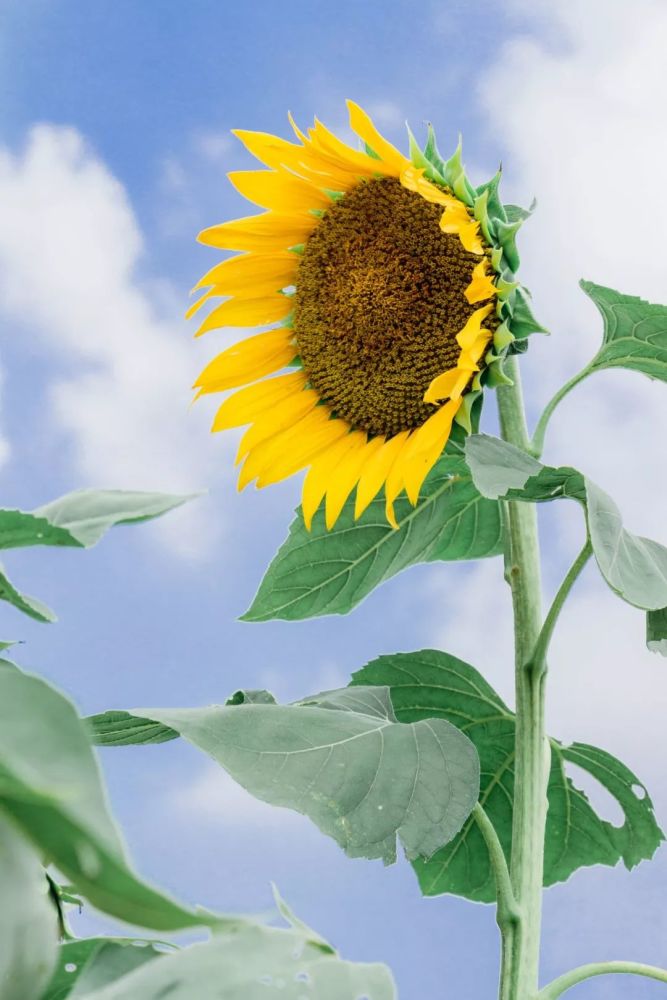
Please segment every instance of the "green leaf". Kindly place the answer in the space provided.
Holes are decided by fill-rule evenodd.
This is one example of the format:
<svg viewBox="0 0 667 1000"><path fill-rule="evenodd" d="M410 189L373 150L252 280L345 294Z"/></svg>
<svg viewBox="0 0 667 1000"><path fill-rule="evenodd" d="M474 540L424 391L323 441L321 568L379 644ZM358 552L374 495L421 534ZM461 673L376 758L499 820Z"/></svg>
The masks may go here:
<svg viewBox="0 0 667 1000"><path fill-rule="evenodd" d="M667 548L652 540L635 535L624 528L620 512L612 499L593 482L571 467L553 468L544 466L521 450L499 439L484 435L473 435L466 441L466 458L476 485L482 495L495 499L501 498L540 502L567 496L580 501L586 510L587 523L594 554L602 575L612 590L630 604L645 610L656 610L667 606Z"/></svg>
<svg viewBox="0 0 667 1000"><path fill-rule="evenodd" d="M409 857L430 856L458 832L477 800L479 776L477 755L470 741L449 723L438 720L402 726L386 716L387 698L372 692L367 694L329 691L304 703L290 706L247 704L240 707L219 706L197 709L138 709L137 715L160 722L212 757L244 788L262 801L296 810L310 817L323 832L334 838L350 857L382 858L386 864L395 861L397 835Z"/></svg>
<svg viewBox="0 0 667 1000"><path fill-rule="evenodd" d="M56 621L56 616L47 606L37 599L21 593L9 580L4 571L4 567L0 563L0 599L9 603L19 610L36 620L45 623L50 623Z"/></svg>
<svg viewBox="0 0 667 1000"><path fill-rule="evenodd" d="M504 208L507 218L510 223L519 222L523 222L529 218L534 212L536 206L536 202L534 199L531 206L527 209L514 204L505 204Z"/></svg>
<svg viewBox="0 0 667 1000"><path fill-rule="evenodd" d="M42 864L32 845L28 844L11 822L3 814L0 808L0 884L2 888L2 905L0 909L0 983L2 1000L38 1000L49 978L56 959L58 936L57 911L48 894L48 885Z"/></svg>
<svg viewBox="0 0 667 1000"><path fill-rule="evenodd" d="M664 656L667 656L667 608L663 608L656 610L648 611L646 619L647 641L647 646L650 651L659 653Z"/></svg>
<svg viewBox="0 0 667 1000"><path fill-rule="evenodd" d="M179 733L149 719L141 718L125 711L110 710L105 712L88 717L83 720L89 731L90 739L94 744L102 746L119 746L157 744L165 742L178 738Z"/></svg>
<svg viewBox="0 0 667 1000"><path fill-rule="evenodd" d="M603 344L587 370L592 371L618 367L634 370L661 381L667 381L667 307L649 303L638 297L625 295L614 290L588 281L581 281L580 286L593 301L602 315L604 325Z"/></svg>
<svg viewBox="0 0 667 1000"><path fill-rule="evenodd" d="M31 512L5 509L0 510L0 549L40 545L88 547L93 545L114 525L138 523L158 517L192 499L195 495L174 495L154 493L88 489L72 492Z"/></svg>
<svg viewBox="0 0 667 1000"><path fill-rule="evenodd" d="M548 791L549 804L545 849L545 886L565 880L578 868L595 864L615 865L622 859L628 868L651 857L664 837L655 821L651 802L637 779L624 765L605 752L579 744L566 747L551 739L552 759ZM495 827L509 861L511 849L512 803L514 784L514 714L479 673L469 664L445 652L425 650L418 652L379 657L354 675L352 684L389 686L396 716L403 723L440 719L449 721L467 735L476 747L480 758L481 780L479 800ZM495 883L485 843L472 817L465 823L459 835L427 861L416 859L413 863L424 895L451 893L482 902L495 901ZM618 829L597 816L584 793L576 788L565 772L566 760L585 768L617 799L625 815L624 825ZM633 785L642 789L643 797L636 796Z"/></svg>
<svg viewBox="0 0 667 1000"><path fill-rule="evenodd" d="M522 341L533 333L549 334L548 330L535 319L525 289L517 288L512 297L512 313L510 323L510 328L517 341Z"/></svg>
<svg viewBox="0 0 667 1000"><path fill-rule="evenodd" d="M474 559L499 554L503 548L499 504L483 499L475 488L464 462L459 455L445 455L436 465L424 484L422 496L414 509L405 498L396 503L399 530L392 529L386 522L384 497L378 496L358 520L354 521L354 499L348 501L334 529L327 532L322 511L315 516L311 532L306 531L300 512L290 528L290 534L270 565L252 605L241 620L255 622L273 619L298 620L328 614L346 614L383 582L409 566L428 561Z"/></svg>
<svg viewBox="0 0 667 1000"><path fill-rule="evenodd" d="M390 971L383 965L346 962L300 930L246 925L234 933L217 934L205 944L197 944L149 963L109 985L86 995L85 1000L192 1000L264 1000L268 994L278 991L284 1000L302 1000L305 996L325 1000L395 1000L395 987Z"/></svg>
<svg viewBox="0 0 667 1000"><path fill-rule="evenodd" d="M40 996L40 1000L61 1000L86 997L92 990L101 988L164 954L165 947L161 942L157 948L154 942L139 938L123 938L95 937L86 939L69 941L61 945L58 952L56 968L45 992Z"/></svg>
<svg viewBox="0 0 667 1000"><path fill-rule="evenodd" d="M110 816L99 770L84 728L71 703L42 680L0 662L0 811L8 816L48 861L52 862L95 907L130 923L166 931L216 923L214 915L189 911L140 881L129 868L118 832Z"/></svg>

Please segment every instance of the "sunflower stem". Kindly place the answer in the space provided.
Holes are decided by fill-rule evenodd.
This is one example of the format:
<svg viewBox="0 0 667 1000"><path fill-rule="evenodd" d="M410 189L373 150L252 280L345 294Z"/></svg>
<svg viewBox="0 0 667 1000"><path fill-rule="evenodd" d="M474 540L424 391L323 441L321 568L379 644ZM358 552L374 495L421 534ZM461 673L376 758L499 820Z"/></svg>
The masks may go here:
<svg viewBox="0 0 667 1000"><path fill-rule="evenodd" d="M540 458L543 451L546 432L548 424L555 409L566 395L585 378L591 373L591 366L587 365L564 384L555 394L546 406L537 423L532 439L528 441L526 449L533 457Z"/></svg>
<svg viewBox="0 0 667 1000"><path fill-rule="evenodd" d="M512 592L515 645L516 732L515 741L515 775L510 879L519 917L510 935L503 935L503 959L500 1000L531 1000L537 996L538 989L544 846L547 805L546 794L550 756L544 721L545 663L535 669L534 652L538 644L542 625L540 563L535 505L509 501L505 505L505 572ZM509 359L506 370L513 383L497 389L502 438L528 453L530 449L518 364L514 357Z"/></svg>

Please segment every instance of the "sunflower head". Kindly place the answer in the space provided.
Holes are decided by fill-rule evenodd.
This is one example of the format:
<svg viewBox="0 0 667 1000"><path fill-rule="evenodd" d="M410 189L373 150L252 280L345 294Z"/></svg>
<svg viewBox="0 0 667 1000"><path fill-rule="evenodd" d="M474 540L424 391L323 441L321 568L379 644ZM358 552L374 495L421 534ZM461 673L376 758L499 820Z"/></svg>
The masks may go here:
<svg viewBox="0 0 667 1000"><path fill-rule="evenodd" d="M221 403L213 424L213 431L248 425L239 445L240 489L253 480L260 488L306 468L302 508L307 527L323 500L327 527L332 527L355 486L357 518L384 487L387 519L395 527L394 502L403 490L415 505L424 479L446 447L455 423L468 432L484 386L506 382L501 363L508 350L520 350L528 333L538 329L514 275L519 262L514 237L527 212L503 206L498 196L499 172L489 183L474 189L462 166L460 145L447 162L440 157L431 128L423 151L410 133L409 158L382 137L362 108L348 101L351 126L364 148L351 148L317 120L306 136L290 118L296 142L248 130L234 133L266 169L229 173L233 186L264 212L208 228L198 238L213 247L238 252L212 268L195 287L205 291L189 312L193 314L210 298L224 298L203 321L197 333L228 326L266 327L264 331L226 349L207 366L195 384L199 395L236 390Z"/></svg>

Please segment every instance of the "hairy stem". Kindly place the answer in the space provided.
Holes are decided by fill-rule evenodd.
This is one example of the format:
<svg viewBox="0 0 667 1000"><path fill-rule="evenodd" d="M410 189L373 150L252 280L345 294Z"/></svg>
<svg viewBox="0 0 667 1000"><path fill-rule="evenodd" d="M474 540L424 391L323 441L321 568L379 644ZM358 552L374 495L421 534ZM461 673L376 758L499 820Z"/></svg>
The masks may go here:
<svg viewBox="0 0 667 1000"><path fill-rule="evenodd" d="M527 443L526 450L535 457L539 458L542 454L547 426L555 409L565 396L591 372L590 366L586 366L563 385L555 394L546 406L536 426L532 440Z"/></svg>
<svg viewBox="0 0 667 1000"><path fill-rule="evenodd" d="M510 996L512 955L514 950L516 929L519 919L519 912L511 882L511 878L504 851L494 827L482 806L478 802L472 814L486 843L495 879L497 904L496 919L501 935L501 970L500 997Z"/></svg>
<svg viewBox="0 0 667 1000"><path fill-rule="evenodd" d="M512 852L510 872L511 882L519 913L511 949L503 957L505 966L501 973L501 983L505 984L500 1000L529 1000L537 995L538 987L544 844L547 804L546 793L549 765L549 745L545 735L544 709L545 665L533 670L533 657L541 631L541 591L539 549L535 505L513 501L506 504L506 537L505 572L512 591L515 643L516 732L515 743L515 778L513 812ZM497 392L502 438L527 452L530 450L517 359L510 358L506 367L514 385L500 387Z"/></svg>
<svg viewBox="0 0 667 1000"><path fill-rule="evenodd" d="M537 1000L556 1000L570 988L587 979L601 975L610 974L628 974L641 976L661 982L667 983L667 970L639 963L620 961L609 961L583 965L568 972L558 978L539 992Z"/></svg>

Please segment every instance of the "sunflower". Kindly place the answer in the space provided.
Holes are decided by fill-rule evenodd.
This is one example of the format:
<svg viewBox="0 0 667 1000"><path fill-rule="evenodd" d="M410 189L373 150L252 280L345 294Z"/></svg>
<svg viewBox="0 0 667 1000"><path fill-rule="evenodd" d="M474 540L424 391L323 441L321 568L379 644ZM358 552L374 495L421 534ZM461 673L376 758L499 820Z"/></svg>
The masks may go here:
<svg viewBox="0 0 667 1000"><path fill-rule="evenodd" d="M257 132L235 130L235 135L267 169L234 171L228 177L240 194L266 211L203 230L200 242L237 253L213 267L195 286L205 292L187 313L191 315L212 298L225 297L203 320L197 335L225 326L269 328L225 349L206 367L194 385L199 395L234 391L219 406L212 429L216 431L248 425L238 451L239 490L252 481L262 488L306 468L301 509L307 528L323 500L327 529L332 527L356 486L355 517L359 517L384 486L387 521L397 527L393 503L403 490L414 506L425 478L447 444L455 422L470 431L472 410L484 384L503 382L501 359L525 331L512 331L513 314L529 312L513 275L517 262L514 236L522 219L509 217L497 196L499 174L483 187L473 189L462 167L460 146L448 162L440 159L431 130L423 152L410 134L411 154L408 158L379 133L369 116L354 102L348 102L350 125L364 149L352 149L317 120L306 136L290 118L296 142Z"/></svg>

